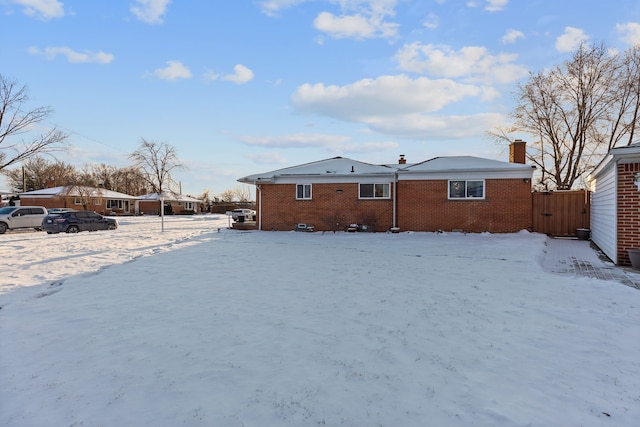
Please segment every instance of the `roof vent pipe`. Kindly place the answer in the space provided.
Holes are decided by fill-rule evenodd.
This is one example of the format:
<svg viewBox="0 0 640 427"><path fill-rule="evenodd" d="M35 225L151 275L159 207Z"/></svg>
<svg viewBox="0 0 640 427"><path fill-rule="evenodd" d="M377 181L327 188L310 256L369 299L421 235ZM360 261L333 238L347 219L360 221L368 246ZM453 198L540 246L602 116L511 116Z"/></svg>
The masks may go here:
<svg viewBox="0 0 640 427"><path fill-rule="evenodd" d="M351 173L354 173L355 172L353 164L351 168Z"/></svg>

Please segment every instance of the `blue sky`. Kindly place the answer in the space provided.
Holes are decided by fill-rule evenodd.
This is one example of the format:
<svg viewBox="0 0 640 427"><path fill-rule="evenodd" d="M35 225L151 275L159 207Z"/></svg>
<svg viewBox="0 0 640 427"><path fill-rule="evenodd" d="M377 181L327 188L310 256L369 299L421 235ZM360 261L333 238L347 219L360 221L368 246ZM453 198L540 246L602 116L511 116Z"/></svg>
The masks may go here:
<svg viewBox="0 0 640 427"><path fill-rule="evenodd" d="M200 195L206 188L217 194L240 185L236 180L243 176L338 156L374 163L395 163L402 153L411 163L445 155L472 155L507 161L507 150L486 137L486 131L505 122L514 105L516 85L531 73L562 63L581 41L603 43L621 51L640 41L640 3L636 0L471 0L224 0L0 0L0 73L29 87L32 107L47 105L56 110L44 126L55 125L69 133L69 152L57 154L59 159L80 166L88 162L124 166L131 164L127 156L137 148L141 138L166 142L174 147L187 168L173 173L185 194Z"/></svg>

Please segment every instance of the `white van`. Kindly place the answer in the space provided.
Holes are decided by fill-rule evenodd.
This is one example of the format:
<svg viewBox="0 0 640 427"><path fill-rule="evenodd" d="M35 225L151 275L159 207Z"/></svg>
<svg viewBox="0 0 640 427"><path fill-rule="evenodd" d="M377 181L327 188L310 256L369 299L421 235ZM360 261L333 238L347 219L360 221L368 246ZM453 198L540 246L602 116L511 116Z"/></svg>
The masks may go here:
<svg viewBox="0 0 640 427"><path fill-rule="evenodd" d="M0 208L0 234L4 234L8 229L33 228L39 231L42 229L42 221L47 214L47 209L41 206L8 206Z"/></svg>

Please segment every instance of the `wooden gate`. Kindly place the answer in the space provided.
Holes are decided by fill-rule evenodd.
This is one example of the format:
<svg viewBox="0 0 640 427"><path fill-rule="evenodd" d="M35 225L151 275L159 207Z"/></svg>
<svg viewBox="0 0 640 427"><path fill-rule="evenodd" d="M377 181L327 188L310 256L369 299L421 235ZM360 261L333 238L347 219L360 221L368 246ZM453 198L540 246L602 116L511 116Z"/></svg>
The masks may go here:
<svg viewBox="0 0 640 427"><path fill-rule="evenodd" d="M576 236L576 230L579 228L590 228L590 192L586 190L571 190L567 191L552 191L536 192L532 193L532 211L533 215L532 222L533 231L553 236L565 237Z"/></svg>

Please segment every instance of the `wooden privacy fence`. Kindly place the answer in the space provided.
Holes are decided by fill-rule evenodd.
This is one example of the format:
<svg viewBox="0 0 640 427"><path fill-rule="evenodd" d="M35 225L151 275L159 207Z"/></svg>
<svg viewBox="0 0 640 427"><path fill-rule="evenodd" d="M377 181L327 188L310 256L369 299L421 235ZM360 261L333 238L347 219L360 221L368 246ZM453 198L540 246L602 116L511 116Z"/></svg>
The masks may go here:
<svg viewBox="0 0 640 427"><path fill-rule="evenodd" d="M552 191L536 192L532 193L532 231L542 233L553 236L564 237L576 236L576 230L579 228L590 228L590 192L586 190L571 190L567 191Z"/></svg>

